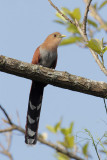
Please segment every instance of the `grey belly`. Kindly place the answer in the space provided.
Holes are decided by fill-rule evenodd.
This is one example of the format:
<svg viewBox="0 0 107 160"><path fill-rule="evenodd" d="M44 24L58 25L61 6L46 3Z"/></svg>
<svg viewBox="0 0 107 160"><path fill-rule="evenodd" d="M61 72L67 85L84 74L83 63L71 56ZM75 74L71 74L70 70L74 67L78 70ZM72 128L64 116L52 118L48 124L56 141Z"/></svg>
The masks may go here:
<svg viewBox="0 0 107 160"><path fill-rule="evenodd" d="M39 64L44 66L45 67L46 67L50 68L54 61L55 61L57 57L57 53L54 53L50 52L52 53L48 52L49 53L45 52L41 54L40 55L40 60Z"/></svg>

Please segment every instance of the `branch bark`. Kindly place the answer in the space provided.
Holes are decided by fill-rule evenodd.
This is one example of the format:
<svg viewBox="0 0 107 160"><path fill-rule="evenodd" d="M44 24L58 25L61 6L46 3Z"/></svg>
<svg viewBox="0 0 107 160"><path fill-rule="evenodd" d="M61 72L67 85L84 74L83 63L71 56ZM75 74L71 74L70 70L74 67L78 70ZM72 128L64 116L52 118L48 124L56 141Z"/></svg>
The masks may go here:
<svg viewBox="0 0 107 160"><path fill-rule="evenodd" d="M12 74L18 76L33 80L40 81L44 83L49 84L62 88L71 90L76 91L87 94L99 97L106 98L107 96L107 83L103 82L100 82L88 79L78 76L70 74L66 72L55 71L55 70L43 67L38 65L34 65L20 61L10 58L4 56L0 56L0 71Z"/></svg>
<svg viewBox="0 0 107 160"><path fill-rule="evenodd" d="M86 26L88 14L90 5L92 1L93 0L89 0L86 5L87 5L85 11L83 22L83 31L84 35L86 35L87 37L86 30Z"/></svg>

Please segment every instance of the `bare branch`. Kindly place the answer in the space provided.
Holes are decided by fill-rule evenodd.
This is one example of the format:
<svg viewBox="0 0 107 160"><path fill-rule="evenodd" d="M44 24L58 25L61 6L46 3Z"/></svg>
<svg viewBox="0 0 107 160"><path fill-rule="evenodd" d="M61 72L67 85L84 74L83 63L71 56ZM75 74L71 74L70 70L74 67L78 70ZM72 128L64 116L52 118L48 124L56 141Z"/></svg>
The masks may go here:
<svg viewBox="0 0 107 160"><path fill-rule="evenodd" d="M44 140L41 136L40 134L38 137L38 141L41 143L46 145L54 149L59 152L64 154L71 158L78 160L84 160L82 158L77 156L71 152L69 152L65 149L54 144L48 141ZM19 126L15 124L12 123L12 124L9 123L11 127L9 128L4 129L0 130L0 133L10 132L16 130L24 134L25 134L25 130ZM6 112L4 108L4 115L7 117L5 114L5 113ZM7 154L7 152L3 152L3 154ZM1 151L0 153L2 153ZM9 115L8 116L9 118Z"/></svg>
<svg viewBox="0 0 107 160"><path fill-rule="evenodd" d="M2 110L6 117L10 125L11 124L12 126L12 122L10 118L7 113L1 105L0 106L1 111Z"/></svg>
<svg viewBox="0 0 107 160"><path fill-rule="evenodd" d="M90 5L92 1L93 0L89 0L86 7L84 16L83 25L83 31L84 35L88 36L87 35L86 32L86 28L87 18L89 10Z"/></svg>
<svg viewBox="0 0 107 160"><path fill-rule="evenodd" d="M101 17L96 10L93 5L90 5L91 16L93 16L99 23L106 32L107 32L107 26L103 19ZM84 0L85 3L88 3L88 0Z"/></svg>
<svg viewBox="0 0 107 160"><path fill-rule="evenodd" d="M13 160L13 158L10 152L9 153L11 142L11 132L9 132L8 135L6 133L5 137L6 135L7 148L5 148L0 142L0 146L1 150L0 148L0 153L4 155L5 156L6 156L11 160ZM3 113L5 114L5 112ZM7 115L5 115L5 116L6 116Z"/></svg>
<svg viewBox="0 0 107 160"><path fill-rule="evenodd" d="M75 25L75 22L74 22L70 19L57 8L59 7L57 7L53 4L51 0L48 0L49 2L52 6L52 7L56 9L59 14L65 18L65 20L66 20Z"/></svg>
<svg viewBox="0 0 107 160"><path fill-rule="evenodd" d="M62 72L56 71L55 70L44 67L38 65L34 65L20 61L10 58L4 56L0 56L0 69L1 71L15 75L33 80L36 80L45 83L53 85L59 87L75 91L92 95L99 97L106 98L107 96L107 83L103 82L99 82L91 80L78 76L72 75L66 72Z"/></svg>

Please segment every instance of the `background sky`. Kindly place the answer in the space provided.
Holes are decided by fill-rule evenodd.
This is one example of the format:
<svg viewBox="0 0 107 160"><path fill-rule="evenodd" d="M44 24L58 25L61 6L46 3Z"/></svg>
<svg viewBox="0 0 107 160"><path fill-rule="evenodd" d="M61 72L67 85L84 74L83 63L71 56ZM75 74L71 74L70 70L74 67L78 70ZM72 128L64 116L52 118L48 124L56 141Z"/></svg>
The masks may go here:
<svg viewBox="0 0 107 160"><path fill-rule="evenodd" d="M47 0L38 0L40 1L32 0L20 0L16 1L12 0L0 0L0 54L26 62L31 62L33 54L35 50L44 40L49 34L56 31L60 32L69 36L65 28L61 25L55 23L52 21L56 18L55 15L55 11L50 5ZM86 134L80 132L84 132L84 128L89 129L95 138L101 137L106 130L106 124L105 124L107 116L104 108L103 99L88 95L55 87L48 85L45 89L43 98L42 109L39 127L39 133L47 132L49 140L56 140L56 136L48 132L46 128L46 125L55 125L60 119L60 117L63 117L63 127L67 127L70 123L70 122L74 121L74 135L82 136L85 140ZM17 123L16 111L18 111L20 116L20 122L23 128L25 126L28 101L29 93L30 89L31 81L26 79L0 72L0 104L4 107L11 117L13 121ZM107 79L103 73L100 70L98 66L94 60L89 50L81 48L75 45L69 45L69 46L58 47L58 61L57 65L56 70L62 71L66 71L72 74L85 77L91 79L101 81L107 81ZM24 135L18 132L14 132L12 141L11 152L15 160L24 159L29 160L40 160L44 159L49 160L54 160L53 153L54 155L54 150L38 142L36 146L32 147L28 147L24 142ZM82 0L77 0L73 1L69 0L54 0L53 2L59 7L64 6L72 10L77 7L80 7L82 15L84 14L85 5ZM90 146L89 150L92 155L94 160L98 158L97 157L92 144L90 140ZM100 34L96 34L96 38L101 39L103 36L105 41L107 41L107 36L103 30ZM0 128L3 128L2 123L3 114L0 111ZM104 19L107 7L105 7L100 13ZM4 139L3 135L0 135L0 141L4 143ZM104 56L106 67L107 61L107 52ZM0 154L0 159L4 160L8 159ZM83 144L79 142L80 146ZM78 143L80 139L76 141ZM87 143L84 140L83 143Z"/></svg>

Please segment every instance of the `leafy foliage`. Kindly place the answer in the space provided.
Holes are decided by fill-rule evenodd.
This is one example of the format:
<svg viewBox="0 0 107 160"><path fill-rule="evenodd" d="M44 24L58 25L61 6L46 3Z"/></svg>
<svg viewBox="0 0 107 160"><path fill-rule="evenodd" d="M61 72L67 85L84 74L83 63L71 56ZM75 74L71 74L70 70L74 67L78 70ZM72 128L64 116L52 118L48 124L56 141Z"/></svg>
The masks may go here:
<svg viewBox="0 0 107 160"><path fill-rule="evenodd" d="M88 158L88 149L89 143L88 142L83 146L82 151L86 158Z"/></svg>
<svg viewBox="0 0 107 160"><path fill-rule="evenodd" d="M91 39L89 42L88 40L86 45L93 50L99 54L102 55L106 52L107 48L107 46L104 46L103 42L103 38L101 41L97 39Z"/></svg>
<svg viewBox="0 0 107 160"><path fill-rule="evenodd" d="M99 8L100 9L104 7L107 3L107 0L103 1L105 2L102 2Z"/></svg>
<svg viewBox="0 0 107 160"><path fill-rule="evenodd" d="M57 141L57 144L61 146L62 148L66 148L64 149L70 151L68 152L72 151L73 152L74 150L77 154L77 149L75 151L75 147L76 148L78 148L76 143L75 140L75 136L73 134L73 130L74 124L72 121L69 126L69 127L66 128L62 127L61 128L62 122L62 120L61 120L57 123L55 124L57 125L51 126L47 126L47 129L52 133L58 134L58 132L61 136L62 138L63 136L63 140L59 141L61 140ZM57 152L56 151L55 157L59 160L70 160L70 158L69 157L64 155L64 154ZM86 143L83 147L81 152L83 153L84 157L87 157L88 159L88 143Z"/></svg>

